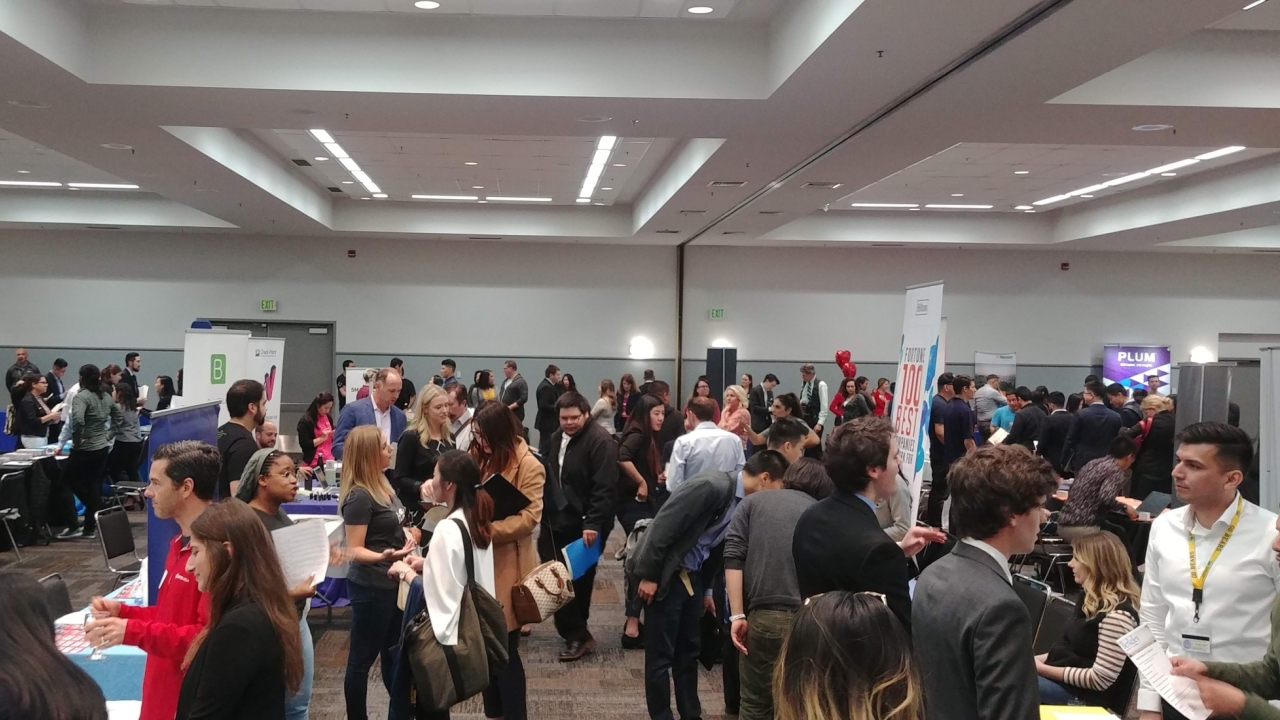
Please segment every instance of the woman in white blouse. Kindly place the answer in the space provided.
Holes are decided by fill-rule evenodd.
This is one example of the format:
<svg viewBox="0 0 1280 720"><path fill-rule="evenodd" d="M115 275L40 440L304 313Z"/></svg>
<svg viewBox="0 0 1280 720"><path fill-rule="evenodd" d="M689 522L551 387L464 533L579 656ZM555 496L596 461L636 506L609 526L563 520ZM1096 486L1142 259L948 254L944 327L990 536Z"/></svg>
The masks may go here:
<svg viewBox="0 0 1280 720"><path fill-rule="evenodd" d="M464 542L474 546L474 581L491 594L496 594L492 541L493 500L480 486L480 473L476 462L465 451L451 450L440 457L435 466L434 476L422 486L423 500L447 506L451 511L447 518L439 523L431 539L426 559L411 557L393 564L388 574L410 583L421 573L426 606L437 641L446 646L456 646L460 606L467 579ZM469 530L466 536L458 526L454 519L462 521ZM448 710L429 717L448 718Z"/></svg>
<svg viewBox="0 0 1280 720"><path fill-rule="evenodd" d="M592 421L596 422L612 436L616 434L614 421L617 410L617 399L614 385L611 379L607 378L601 381L599 388L599 398L594 405L590 416Z"/></svg>

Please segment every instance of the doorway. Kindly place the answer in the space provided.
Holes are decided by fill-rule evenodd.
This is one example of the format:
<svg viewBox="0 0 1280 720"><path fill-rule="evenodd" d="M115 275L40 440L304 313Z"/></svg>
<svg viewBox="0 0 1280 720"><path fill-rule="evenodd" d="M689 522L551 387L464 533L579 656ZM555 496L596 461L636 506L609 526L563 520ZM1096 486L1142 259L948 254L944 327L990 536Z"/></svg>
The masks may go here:
<svg viewBox="0 0 1280 720"><path fill-rule="evenodd" d="M280 435L296 435L296 424L317 394L322 391L334 392L334 360L336 353L336 328L333 322L269 322L234 320L211 320L214 328L247 331L254 336L285 339L285 370L282 375L280 415Z"/></svg>

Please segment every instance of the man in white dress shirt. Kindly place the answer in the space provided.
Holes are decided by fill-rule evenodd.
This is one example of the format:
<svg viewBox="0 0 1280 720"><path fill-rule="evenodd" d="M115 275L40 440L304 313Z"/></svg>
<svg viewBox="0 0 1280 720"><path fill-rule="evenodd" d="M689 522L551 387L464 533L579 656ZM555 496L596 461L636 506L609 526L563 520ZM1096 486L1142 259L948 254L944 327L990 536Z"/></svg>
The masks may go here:
<svg viewBox="0 0 1280 720"><path fill-rule="evenodd" d="M451 422L451 430L454 445L457 449L465 451L469 450L471 444L474 413L467 405L467 388L458 381L445 388L449 399L448 412Z"/></svg>
<svg viewBox="0 0 1280 720"><path fill-rule="evenodd" d="M803 381L799 399L802 409L802 418L821 439L825 428L829 423L831 414L827 383L816 378L816 370L813 364L805 363L799 370ZM821 442L817 445L808 447L805 452L805 456L821 459Z"/></svg>
<svg viewBox="0 0 1280 720"><path fill-rule="evenodd" d="M1276 515L1242 499L1237 489L1252 461L1253 446L1246 432L1223 423L1202 422L1187 427L1177 436L1177 464L1172 473L1177 498L1187 505L1163 514L1153 522L1147 554L1139 617L1170 654L1202 661L1245 663L1262 660L1270 640L1270 614L1280 590L1280 564L1271 548L1277 534ZM1176 719L1183 717L1164 705L1155 690L1144 682L1139 690L1138 705L1143 720Z"/></svg>
<svg viewBox="0 0 1280 720"><path fill-rule="evenodd" d="M674 443L666 479L667 491L674 493L688 479L707 471L714 470L734 474L741 470L745 462L742 441L737 435L721 429L713 422L716 409L714 402L709 398L695 397L686 405L686 426L696 425L691 432L677 438Z"/></svg>

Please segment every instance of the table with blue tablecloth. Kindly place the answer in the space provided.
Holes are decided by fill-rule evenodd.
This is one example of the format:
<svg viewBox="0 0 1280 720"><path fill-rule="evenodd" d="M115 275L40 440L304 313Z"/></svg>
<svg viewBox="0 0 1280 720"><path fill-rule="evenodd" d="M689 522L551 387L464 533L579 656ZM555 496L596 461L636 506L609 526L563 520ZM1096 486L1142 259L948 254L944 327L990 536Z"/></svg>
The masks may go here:
<svg viewBox="0 0 1280 720"><path fill-rule="evenodd" d="M143 679L147 654L137 647L120 645L103 650L103 659L90 660L91 648L85 647L65 653L98 684L107 700L141 700ZM106 596L131 605L145 605L145 589L142 579L135 579ZM84 617L89 611L88 607L60 618L56 622L60 632L75 634L70 629L62 630L62 626L83 627Z"/></svg>

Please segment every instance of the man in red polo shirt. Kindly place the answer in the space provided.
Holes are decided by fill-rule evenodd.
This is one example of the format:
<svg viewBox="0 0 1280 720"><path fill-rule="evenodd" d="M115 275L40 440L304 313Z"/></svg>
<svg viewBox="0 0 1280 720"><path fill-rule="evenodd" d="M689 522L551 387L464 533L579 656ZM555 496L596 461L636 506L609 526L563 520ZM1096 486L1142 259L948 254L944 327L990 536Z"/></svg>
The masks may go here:
<svg viewBox="0 0 1280 720"><path fill-rule="evenodd" d="M122 644L138 647L147 653L140 720L171 720L175 715L183 674L182 663L190 644L208 621L209 608L207 596L198 589L196 580L186 569L189 553L190 524L211 504L219 480L220 458L217 448L199 441L182 441L161 446L153 456L146 496L151 500L156 517L174 519L182 530L171 542L155 604L148 607L131 606L96 596L92 602L93 610L110 613L111 617L93 622L86 629L91 643L104 648Z"/></svg>

